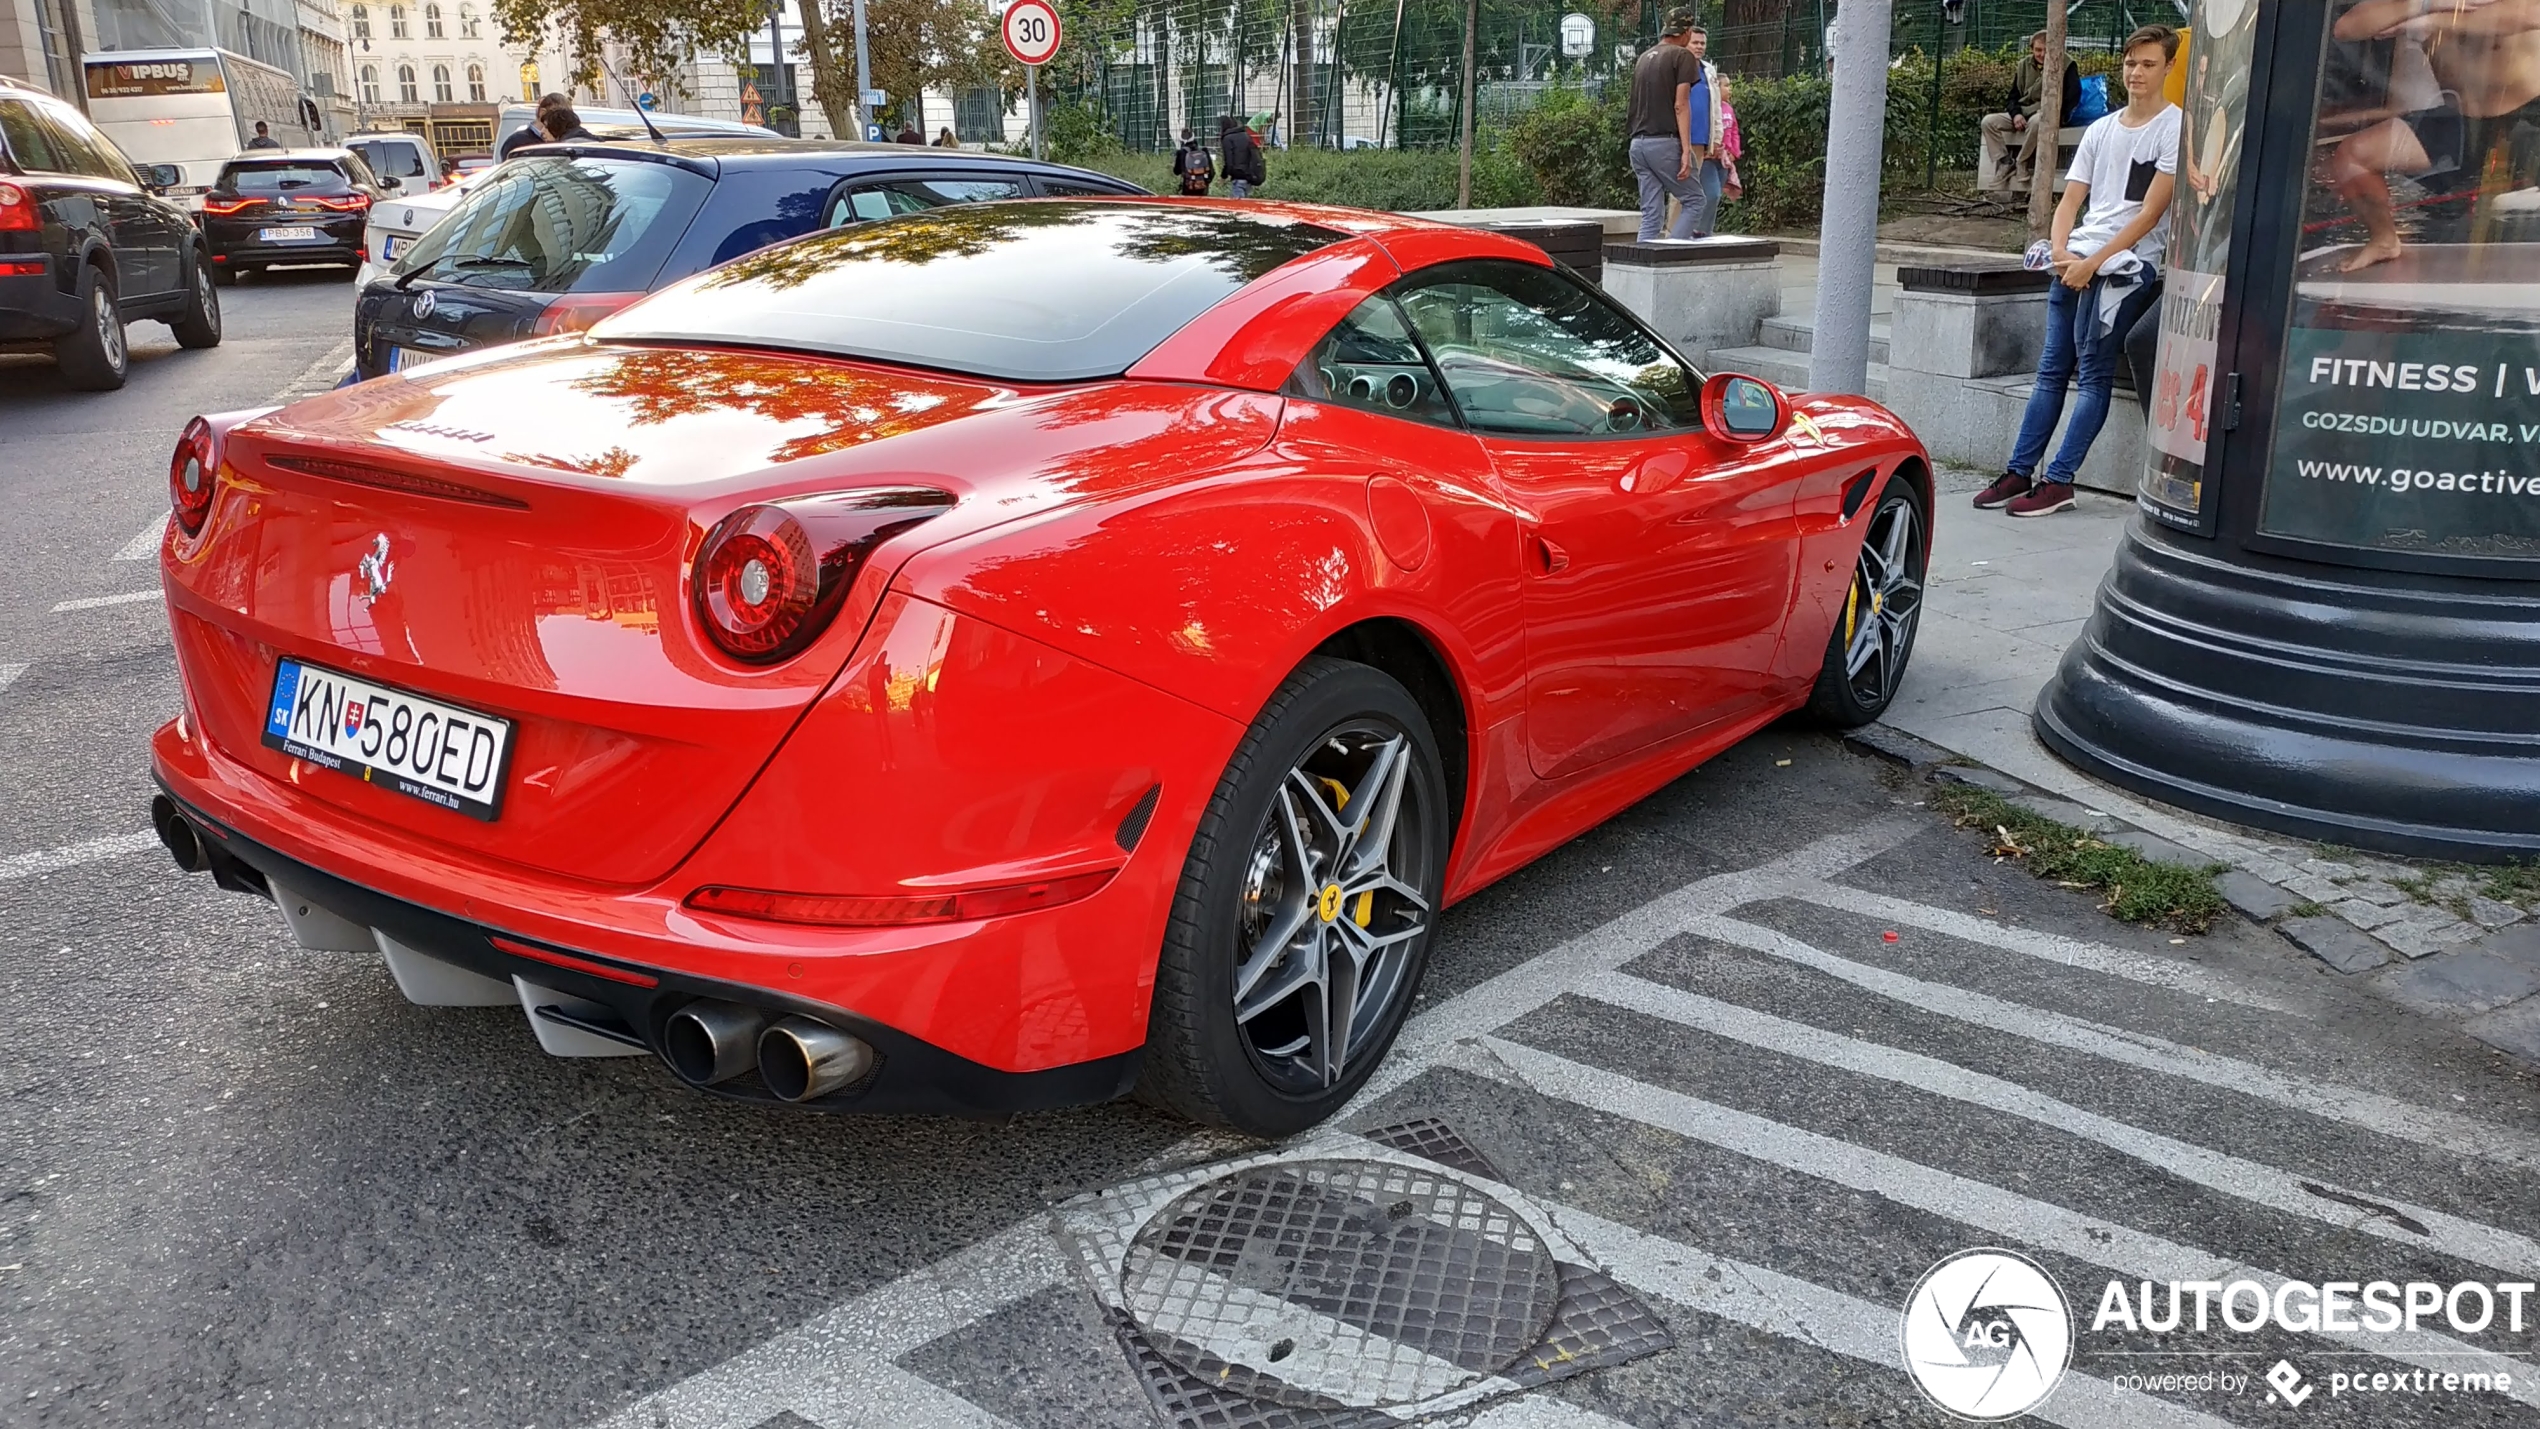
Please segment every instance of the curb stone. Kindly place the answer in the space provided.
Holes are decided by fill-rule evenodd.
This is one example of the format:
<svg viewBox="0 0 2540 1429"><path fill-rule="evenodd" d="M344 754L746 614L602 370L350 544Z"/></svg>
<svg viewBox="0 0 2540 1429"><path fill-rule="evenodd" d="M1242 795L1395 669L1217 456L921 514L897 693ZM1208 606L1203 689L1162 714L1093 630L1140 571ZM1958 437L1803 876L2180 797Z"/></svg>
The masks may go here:
<svg viewBox="0 0 2540 1429"><path fill-rule="evenodd" d="M2272 845L2244 834L2235 865L2216 875L2215 887L2229 905L2343 976L2361 976L2391 1001L2454 1025L2499 1050L2540 1065L2540 911L2487 897L2478 880L2450 871L2425 879L2426 870L2387 858L2306 845ZM2222 861L1989 767L1905 731L1875 723L1843 734L1848 747L1904 766L1926 780L1984 789L2045 818L2079 827L2155 861L2204 868Z"/></svg>

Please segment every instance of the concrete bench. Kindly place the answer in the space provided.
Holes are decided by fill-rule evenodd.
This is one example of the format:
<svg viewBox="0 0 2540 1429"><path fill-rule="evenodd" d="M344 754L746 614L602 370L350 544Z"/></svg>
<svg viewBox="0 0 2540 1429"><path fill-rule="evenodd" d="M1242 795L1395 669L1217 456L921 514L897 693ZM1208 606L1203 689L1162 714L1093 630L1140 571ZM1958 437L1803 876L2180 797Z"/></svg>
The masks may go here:
<svg viewBox="0 0 2540 1429"><path fill-rule="evenodd" d="M1708 365L1712 352L1756 345L1765 320L1780 313L1779 245L1769 240L1727 236L1696 239L1608 242L1604 249L1604 290L1700 366Z"/></svg>

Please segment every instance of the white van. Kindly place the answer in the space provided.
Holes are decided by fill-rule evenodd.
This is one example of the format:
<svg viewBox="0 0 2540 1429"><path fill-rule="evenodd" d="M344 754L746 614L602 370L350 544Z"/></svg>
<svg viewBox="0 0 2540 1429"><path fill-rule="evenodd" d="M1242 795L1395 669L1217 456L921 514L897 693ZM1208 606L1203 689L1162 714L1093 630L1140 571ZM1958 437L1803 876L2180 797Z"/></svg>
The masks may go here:
<svg viewBox="0 0 2540 1429"><path fill-rule="evenodd" d="M325 142L311 126L315 108L302 99L297 80L287 71L219 49L153 49L92 53L83 57L89 118L137 165L172 163L181 170L181 181L166 194L199 215L203 197L223 163L245 149L259 120L267 124L270 137L285 148L312 147Z"/></svg>
<svg viewBox="0 0 2540 1429"><path fill-rule="evenodd" d="M403 195L418 196L442 185L440 159L427 136L405 131L355 133L342 141L344 147L360 153L378 177L397 179Z"/></svg>

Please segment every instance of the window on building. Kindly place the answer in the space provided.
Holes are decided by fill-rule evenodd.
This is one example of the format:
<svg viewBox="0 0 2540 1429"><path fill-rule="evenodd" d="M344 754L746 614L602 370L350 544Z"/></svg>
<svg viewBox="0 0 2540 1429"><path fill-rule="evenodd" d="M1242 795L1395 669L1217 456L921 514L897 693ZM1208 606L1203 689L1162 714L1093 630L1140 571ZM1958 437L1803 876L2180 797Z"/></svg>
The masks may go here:
<svg viewBox="0 0 2540 1429"><path fill-rule="evenodd" d="M471 63L466 67L466 76L469 102L481 103L487 101L487 95L484 69L481 64Z"/></svg>
<svg viewBox="0 0 2540 1429"><path fill-rule="evenodd" d="M440 103L451 103L455 97L452 84L451 69L445 64L436 64L432 70L434 99Z"/></svg>
<svg viewBox="0 0 2540 1429"><path fill-rule="evenodd" d="M371 21L367 4L357 4L352 7L352 32L355 39L367 41L372 37Z"/></svg>
<svg viewBox="0 0 2540 1429"><path fill-rule="evenodd" d="M994 86L959 90L955 96L955 127L957 139L964 143L1001 143L1005 141L1004 122L1006 105L1003 95Z"/></svg>
<svg viewBox="0 0 2540 1429"><path fill-rule="evenodd" d="M441 7L437 4L426 4L424 11L426 37L433 39L444 38L444 27Z"/></svg>
<svg viewBox="0 0 2540 1429"><path fill-rule="evenodd" d="M401 101L409 103L418 102L420 97L418 89L416 70L412 65L401 64L397 69L398 84Z"/></svg>
<svg viewBox="0 0 2540 1429"><path fill-rule="evenodd" d="M395 39L407 39L409 34L406 10L403 5L392 5L389 10L390 26L390 38Z"/></svg>
<svg viewBox="0 0 2540 1429"><path fill-rule="evenodd" d="M538 65L534 62L527 62L520 65L519 74L522 102L534 104L538 100L540 75Z"/></svg>
<svg viewBox="0 0 2540 1429"><path fill-rule="evenodd" d="M362 102L366 104L376 104L381 102L379 82L379 71L375 65L365 65L360 68L359 77L359 91Z"/></svg>
<svg viewBox="0 0 2540 1429"><path fill-rule="evenodd" d="M461 38L472 39L480 38L480 21L473 5L462 4L458 11Z"/></svg>

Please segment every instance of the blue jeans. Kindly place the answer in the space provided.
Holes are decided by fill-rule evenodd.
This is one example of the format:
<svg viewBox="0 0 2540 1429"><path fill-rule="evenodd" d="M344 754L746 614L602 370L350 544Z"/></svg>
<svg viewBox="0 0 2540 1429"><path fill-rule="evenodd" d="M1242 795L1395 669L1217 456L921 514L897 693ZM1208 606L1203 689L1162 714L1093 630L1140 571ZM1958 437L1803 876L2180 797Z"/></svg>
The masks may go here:
<svg viewBox="0 0 2540 1429"><path fill-rule="evenodd" d="M1701 213L1693 225L1693 236L1707 237L1715 232L1725 181L1725 167L1717 158L1707 158L1697 174L1703 197Z"/></svg>
<svg viewBox="0 0 2540 1429"><path fill-rule="evenodd" d="M2071 484L2108 417L2116 366L2121 357L2124 338L2136 319L2161 295L2159 282L2141 284L2124 298L2112 328L2103 334L2098 323L2100 284L2096 279L2086 291L2077 292L2058 281L2050 288L2045 339L2036 379L2007 469L2011 473L2053 484ZM2068 387L2077 377L2081 396L2051 466L2038 478L2038 465L2064 411Z"/></svg>
<svg viewBox="0 0 2540 1429"><path fill-rule="evenodd" d="M1674 137L1636 137L1628 145L1629 162L1638 184L1641 214L1638 236L1643 241L1658 238L1664 226L1668 238L1694 237L1703 202L1701 174L1681 179L1677 176L1684 155L1680 140ZM1665 226L1665 201L1671 195L1680 202L1680 212L1673 226Z"/></svg>
<svg viewBox="0 0 2540 1429"><path fill-rule="evenodd" d="M1231 196L1235 198L1246 198L1250 196L1251 186L1248 180L1240 178L1229 179L1229 191Z"/></svg>

